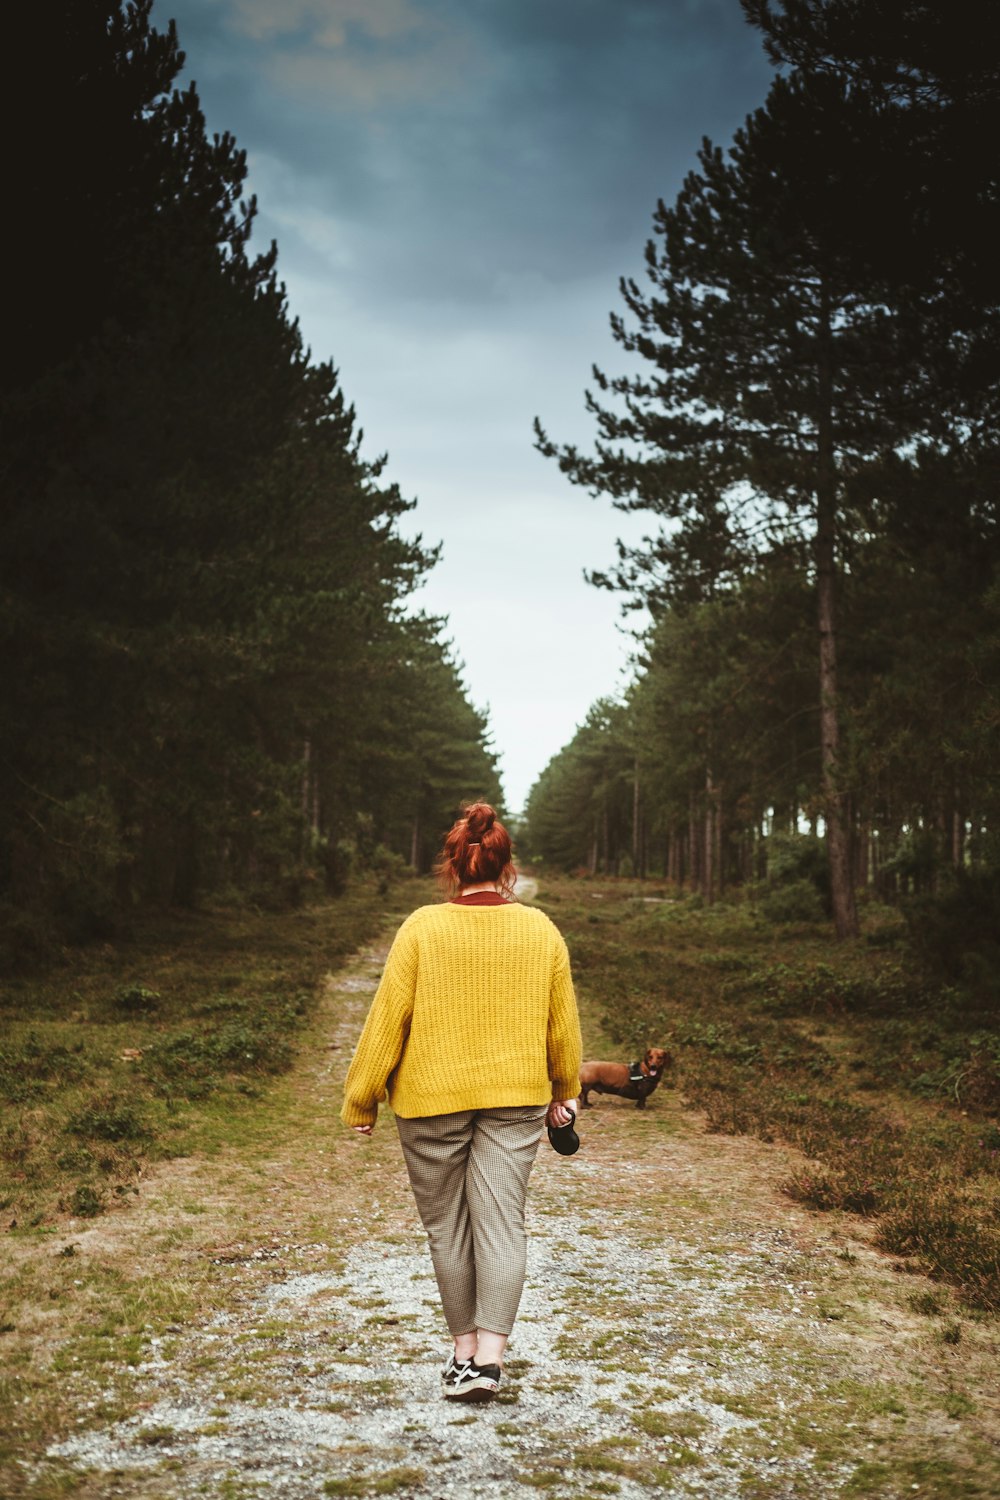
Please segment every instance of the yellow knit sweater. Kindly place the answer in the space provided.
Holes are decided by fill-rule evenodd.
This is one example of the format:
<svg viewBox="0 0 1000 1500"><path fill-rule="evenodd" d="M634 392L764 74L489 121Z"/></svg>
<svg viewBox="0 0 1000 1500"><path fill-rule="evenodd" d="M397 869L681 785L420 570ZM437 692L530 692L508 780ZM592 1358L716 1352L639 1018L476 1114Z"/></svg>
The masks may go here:
<svg viewBox="0 0 1000 1500"><path fill-rule="evenodd" d="M395 1114L405 1118L483 1108L538 1104L579 1094L580 1030L565 941L542 911L512 902L503 906L444 904L420 907L403 922L394 941L347 1076L341 1118L349 1125L372 1124L386 1092Z"/></svg>

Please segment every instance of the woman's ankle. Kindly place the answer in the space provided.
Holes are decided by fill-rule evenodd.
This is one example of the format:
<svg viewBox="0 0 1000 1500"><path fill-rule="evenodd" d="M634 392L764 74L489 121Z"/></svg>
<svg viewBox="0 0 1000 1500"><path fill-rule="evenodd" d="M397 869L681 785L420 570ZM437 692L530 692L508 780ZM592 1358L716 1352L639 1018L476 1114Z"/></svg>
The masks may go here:
<svg viewBox="0 0 1000 1500"><path fill-rule="evenodd" d="M478 1332L478 1343L475 1359L478 1366L493 1365L503 1367L508 1335L481 1328Z"/></svg>
<svg viewBox="0 0 1000 1500"><path fill-rule="evenodd" d="M473 1330L466 1333L454 1336L454 1347L456 1360L463 1361L475 1358L477 1350L477 1332Z"/></svg>

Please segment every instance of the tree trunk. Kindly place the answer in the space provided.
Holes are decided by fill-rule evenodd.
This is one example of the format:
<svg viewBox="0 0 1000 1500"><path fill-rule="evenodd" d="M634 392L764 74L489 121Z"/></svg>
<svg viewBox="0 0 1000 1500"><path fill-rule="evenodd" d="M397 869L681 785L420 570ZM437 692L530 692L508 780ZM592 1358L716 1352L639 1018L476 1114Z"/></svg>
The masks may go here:
<svg viewBox="0 0 1000 1500"><path fill-rule="evenodd" d="M321 770L319 758L308 738L305 743L306 749L306 765L304 781L304 800L303 809L306 823L309 850L314 850L319 839L321 830L320 776Z"/></svg>
<svg viewBox="0 0 1000 1500"><path fill-rule="evenodd" d="M301 808L303 835L307 834L309 826L310 806L311 741L307 736L303 743L302 762L303 766L301 792Z"/></svg>
<svg viewBox="0 0 1000 1500"><path fill-rule="evenodd" d="M697 808L695 791L691 790L689 797L688 848L689 854L690 880L693 891L701 888L701 872L699 854L699 846Z"/></svg>
<svg viewBox="0 0 1000 1500"><path fill-rule="evenodd" d="M711 768L706 768L704 827L704 842L703 865L704 873L703 888L705 901L710 904L714 901L715 887L715 868L714 864L715 844L713 822L714 800Z"/></svg>
<svg viewBox="0 0 1000 1500"><path fill-rule="evenodd" d="M413 821L412 827L410 864L415 871L419 871L419 852L420 848L419 839L419 815L415 815Z"/></svg>
<svg viewBox="0 0 1000 1500"><path fill-rule="evenodd" d="M632 860L634 876L641 876L640 843L640 831L639 768L638 756L636 756L634 763L632 820Z"/></svg>
<svg viewBox="0 0 1000 1500"><path fill-rule="evenodd" d="M858 935L858 922L852 881L847 800L841 781L839 762L839 711L837 681L835 602L835 529L837 486L833 432L833 380L830 344L830 310L828 293L824 284L821 293L821 347L818 374L818 400L815 552L819 643L820 737L824 814L831 879L832 908L837 936L842 939Z"/></svg>
<svg viewBox="0 0 1000 1500"><path fill-rule="evenodd" d="M171 899L173 904L189 908L195 906L199 884L199 853L197 824L193 812L188 809L179 820L176 849L177 855L174 871Z"/></svg>

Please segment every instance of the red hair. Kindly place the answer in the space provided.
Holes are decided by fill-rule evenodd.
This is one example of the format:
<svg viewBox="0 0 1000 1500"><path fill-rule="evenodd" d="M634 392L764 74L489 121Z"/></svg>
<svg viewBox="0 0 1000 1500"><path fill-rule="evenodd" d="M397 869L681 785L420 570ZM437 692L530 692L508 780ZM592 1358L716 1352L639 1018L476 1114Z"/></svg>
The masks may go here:
<svg viewBox="0 0 1000 1500"><path fill-rule="evenodd" d="M495 810L487 803L478 802L469 805L447 834L435 872L449 894L468 885L488 882L496 884L506 899L512 899L516 874L512 861L512 843L507 830L497 819Z"/></svg>

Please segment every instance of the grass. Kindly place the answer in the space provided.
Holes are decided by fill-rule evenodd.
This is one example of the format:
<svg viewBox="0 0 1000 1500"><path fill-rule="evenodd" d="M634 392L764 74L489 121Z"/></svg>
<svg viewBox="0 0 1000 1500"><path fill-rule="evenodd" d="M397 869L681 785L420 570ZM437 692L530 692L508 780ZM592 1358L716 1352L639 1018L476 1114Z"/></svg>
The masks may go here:
<svg viewBox="0 0 1000 1500"><path fill-rule="evenodd" d="M323 1482L323 1494L337 1496L366 1496L391 1494L423 1485L426 1471L416 1467L404 1466L388 1470L381 1473L343 1478L330 1478Z"/></svg>
<svg viewBox="0 0 1000 1500"><path fill-rule="evenodd" d="M810 1160L784 1184L789 1197L816 1210L840 1210L874 1219L878 1244L908 1265L955 1287L966 1308L997 1313L1000 1306L1000 1018L989 1002L927 978L909 951L902 918L886 908L868 907L860 940L839 945L824 921L774 924L750 901L723 902L708 908L664 887L621 881L546 878L540 896L568 938L575 977L596 1003L603 1030L624 1056L637 1057L650 1043L668 1045L674 1057L673 1079L686 1103L705 1112L709 1130L789 1142Z"/></svg>
<svg viewBox="0 0 1000 1500"><path fill-rule="evenodd" d="M218 1143L239 1136L240 1122L274 1077L288 1069L295 1055L295 1037L310 1017L320 976L374 933L380 917L375 890L362 887L339 900L280 915L228 910L166 914L138 925L128 941L69 952L62 966L7 982L0 1004L0 1222L7 1231L35 1230L74 1218L95 1218L134 1196L147 1163L185 1153L214 1133Z"/></svg>

